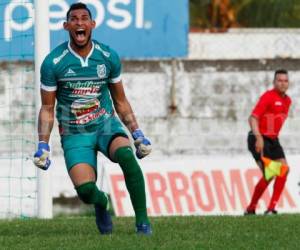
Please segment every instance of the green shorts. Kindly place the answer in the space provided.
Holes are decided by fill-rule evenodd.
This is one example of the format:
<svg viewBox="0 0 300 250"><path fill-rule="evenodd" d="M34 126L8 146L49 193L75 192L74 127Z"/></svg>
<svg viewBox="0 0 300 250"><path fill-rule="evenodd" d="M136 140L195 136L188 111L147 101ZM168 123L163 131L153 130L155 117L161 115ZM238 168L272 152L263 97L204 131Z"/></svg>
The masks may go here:
<svg viewBox="0 0 300 250"><path fill-rule="evenodd" d="M97 152L99 151L103 153L104 155L110 159L109 154L109 148L111 143L116 137L120 136L128 138L127 134L120 120L116 117L112 117L107 120L96 132L90 133L86 133L67 135L63 135L61 138L61 144L64 152L64 156L66 164L68 171L75 165L81 163L86 163L92 166L97 173Z"/></svg>

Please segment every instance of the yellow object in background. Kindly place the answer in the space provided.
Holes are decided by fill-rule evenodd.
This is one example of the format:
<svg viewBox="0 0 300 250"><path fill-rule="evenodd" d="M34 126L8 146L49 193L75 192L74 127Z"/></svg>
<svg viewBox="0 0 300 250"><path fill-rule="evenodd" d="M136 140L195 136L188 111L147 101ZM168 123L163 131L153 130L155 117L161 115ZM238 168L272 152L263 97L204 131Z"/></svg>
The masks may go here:
<svg viewBox="0 0 300 250"><path fill-rule="evenodd" d="M267 181L271 180L273 177L278 176L285 176L287 173L289 168L285 165L280 162L272 160L266 157L262 157L262 159L264 167L264 176Z"/></svg>

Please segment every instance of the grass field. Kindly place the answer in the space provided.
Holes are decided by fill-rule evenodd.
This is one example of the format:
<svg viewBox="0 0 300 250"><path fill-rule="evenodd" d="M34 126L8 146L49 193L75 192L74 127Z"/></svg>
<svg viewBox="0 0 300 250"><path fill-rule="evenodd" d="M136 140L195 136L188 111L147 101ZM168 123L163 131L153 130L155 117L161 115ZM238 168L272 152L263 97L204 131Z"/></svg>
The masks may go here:
<svg viewBox="0 0 300 250"><path fill-rule="evenodd" d="M132 218L114 218L114 234L111 236L100 236L97 231L95 226L93 217L59 217L52 220L39 220L35 219L19 220L0 220L0 249L117 249L184 249L182 250L194 249L300 249L300 215L272 215L268 216L230 217L178 217L152 218L154 233L151 237L139 236L135 236Z"/></svg>

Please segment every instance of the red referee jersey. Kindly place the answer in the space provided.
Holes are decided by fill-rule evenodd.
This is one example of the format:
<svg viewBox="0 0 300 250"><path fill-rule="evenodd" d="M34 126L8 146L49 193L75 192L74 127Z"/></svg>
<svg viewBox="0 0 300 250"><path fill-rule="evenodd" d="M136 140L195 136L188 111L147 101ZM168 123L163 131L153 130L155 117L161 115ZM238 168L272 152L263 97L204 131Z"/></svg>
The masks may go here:
<svg viewBox="0 0 300 250"><path fill-rule="evenodd" d="M273 90L266 91L260 98L258 102L252 112L252 116L256 117L258 120L260 133L263 135L273 139L277 138L282 127L288 115L290 104L291 106L291 101L290 97L286 95L282 97L275 89L271 89Z"/></svg>

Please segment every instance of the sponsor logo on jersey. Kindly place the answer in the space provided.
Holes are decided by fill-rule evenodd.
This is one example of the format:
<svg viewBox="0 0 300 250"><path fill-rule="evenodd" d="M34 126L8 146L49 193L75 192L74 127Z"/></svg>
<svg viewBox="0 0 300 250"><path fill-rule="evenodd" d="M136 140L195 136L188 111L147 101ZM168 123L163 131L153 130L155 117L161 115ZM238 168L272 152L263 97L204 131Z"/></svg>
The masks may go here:
<svg viewBox="0 0 300 250"><path fill-rule="evenodd" d="M53 62L55 65L61 61L66 55L67 53L68 55L69 50L67 49L65 49L61 55L53 59Z"/></svg>
<svg viewBox="0 0 300 250"><path fill-rule="evenodd" d="M100 64L102 65L97 65L97 73L99 78L101 79L106 78L106 68L105 64Z"/></svg>
<svg viewBox="0 0 300 250"><path fill-rule="evenodd" d="M95 86L97 87L85 88L76 88L72 90L72 95L71 93L70 97L87 97L85 96L93 97L91 96L97 97L101 95L100 90L100 86Z"/></svg>
<svg viewBox="0 0 300 250"><path fill-rule="evenodd" d="M73 102L71 106L71 112L75 115L77 119L83 118L83 117L88 115L88 114L92 113L100 108L100 103L98 99L96 98L92 98L94 99L78 99Z"/></svg>
<svg viewBox="0 0 300 250"><path fill-rule="evenodd" d="M282 102L280 101L276 101L275 104L275 106L282 106Z"/></svg>
<svg viewBox="0 0 300 250"><path fill-rule="evenodd" d="M100 117L108 114L104 108L102 108L92 113L87 114L87 115L82 117L75 120L71 120L70 123L70 124L83 125L84 125L90 122L99 118Z"/></svg>
<svg viewBox="0 0 300 250"><path fill-rule="evenodd" d="M86 98L88 99L81 98L83 99L78 99L73 102L71 106L71 111L75 116L76 120L70 120L69 122L70 124L83 125L88 123L99 118L100 117L107 114L106 110L100 106L100 101L96 98Z"/></svg>
<svg viewBox="0 0 300 250"><path fill-rule="evenodd" d="M87 88L98 87L106 83L105 81L80 81L74 82L68 81L64 86L64 88ZM75 78L74 80L76 80Z"/></svg>

